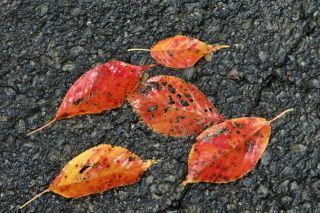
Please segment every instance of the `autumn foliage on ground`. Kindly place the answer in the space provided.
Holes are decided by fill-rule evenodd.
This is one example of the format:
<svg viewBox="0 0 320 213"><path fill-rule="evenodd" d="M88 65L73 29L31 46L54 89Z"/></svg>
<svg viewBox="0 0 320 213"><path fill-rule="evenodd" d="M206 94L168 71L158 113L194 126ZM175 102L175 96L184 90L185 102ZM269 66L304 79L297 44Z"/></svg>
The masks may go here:
<svg viewBox="0 0 320 213"><path fill-rule="evenodd" d="M120 61L110 61L103 64L98 65L85 73L71 86L64 98L54 118L45 125L29 133L30 135L43 129L58 120L86 114L94 114L120 107L125 101L129 102L133 109L144 123L155 132L169 136L181 137L198 135L189 155L188 164L188 174L183 184L204 182L217 183L226 183L239 179L251 171L263 154L267 147L271 132L271 123L291 110L287 110L268 122L265 118L253 117L247 117L230 119L226 120L200 90L193 85L177 77L160 75L152 77L141 83L143 73L156 65L136 66ZM25 206L43 194L50 191L67 198L79 197L105 191L117 187L136 183L140 177L156 160L150 160L144 161L137 155L122 147L102 144L85 151L68 162L60 173L45 190L20 207ZM193 66L200 58L205 57L208 61L217 50L229 47L228 45L211 45L194 38L178 35L159 41L150 49L132 49L128 51L142 50L150 52L152 57L161 65L172 68L187 68Z"/></svg>

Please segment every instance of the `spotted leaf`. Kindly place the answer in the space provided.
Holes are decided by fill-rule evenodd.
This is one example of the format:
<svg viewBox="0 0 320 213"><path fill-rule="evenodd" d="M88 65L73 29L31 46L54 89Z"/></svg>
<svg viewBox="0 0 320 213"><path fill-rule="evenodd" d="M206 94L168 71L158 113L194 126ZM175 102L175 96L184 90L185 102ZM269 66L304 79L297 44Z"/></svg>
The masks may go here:
<svg viewBox="0 0 320 213"><path fill-rule="evenodd" d="M205 96L204 94L191 84L179 78L170 76L157 76L149 79L138 88L128 99L129 102L133 108L144 122L152 129L156 132L172 136L188 136L197 134L203 131L207 127L213 124L223 121L223 117L219 114L215 108Z"/></svg>
<svg viewBox="0 0 320 213"><path fill-rule="evenodd" d="M207 44L199 40L194 38L181 35L177 35L160 41L151 48L150 50L146 49L129 49L129 51L138 50L146 50L151 52L151 56L159 63L167 67L176 68L185 68L192 67L200 58L204 57L209 60L214 52L218 51L220 49L230 47L227 45L213 45Z"/></svg>
<svg viewBox="0 0 320 213"><path fill-rule="evenodd" d="M119 61L111 61L106 63L98 65L81 76L70 88L62 102L56 114L55 118L46 125L28 134L31 134L44 128L57 120L73 117L78 115L99 113L103 111L116 108L122 105L126 98L138 85L143 72L154 65L140 66L136 66Z"/></svg>
<svg viewBox="0 0 320 213"><path fill-rule="evenodd" d="M64 197L69 198L80 197L105 191L116 187L129 185L137 182L144 171L148 169L154 162L153 160L148 160L144 162L140 159L140 157L132 153L126 149L118 146L112 146L107 144L103 144L87 150L74 158L63 168L61 172L44 192L52 191ZM23 207L35 199L32 199L21 207Z"/></svg>
<svg viewBox="0 0 320 213"><path fill-rule="evenodd" d="M183 183L185 185L189 183L203 182L220 183L225 183L233 181L242 177L252 170L264 152L267 146L271 132L271 128L270 123L290 110L286 110L274 119L268 121L263 118L253 117L246 117L227 120L221 123L214 125L203 132L197 137L196 142L193 146L188 158L188 175L186 179Z"/></svg>

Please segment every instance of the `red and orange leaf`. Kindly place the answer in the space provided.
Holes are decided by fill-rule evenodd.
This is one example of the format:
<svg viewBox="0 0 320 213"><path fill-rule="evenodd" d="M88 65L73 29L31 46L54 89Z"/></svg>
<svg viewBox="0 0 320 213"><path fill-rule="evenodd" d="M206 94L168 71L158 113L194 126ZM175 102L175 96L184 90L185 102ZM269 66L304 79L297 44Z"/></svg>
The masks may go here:
<svg viewBox="0 0 320 213"><path fill-rule="evenodd" d="M81 76L71 87L68 91L59 108L54 119L48 124L50 124L57 120L67 118L73 117L78 115L99 113L103 111L120 107L123 103L128 95L131 94L138 85L143 72L155 65L140 66L136 66L119 61L111 61L106 63L98 65ZM47 126L46 125L28 134L36 132Z"/></svg>
<svg viewBox="0 0 320 213"><path fill-rule="evenodd" d="M185 68L192 67L198 60L204 56L208 59L212 54L220 49L230 47L227 45L213 45L207 44L199 40L194 38L181 35L177 35L160 41L151 48L150 50L146 49L129 49L129 51L138 50L146 50L151 52L151 56L159 63L167 67L176 68Z"/></svg>
<svg viewBox="0 0 320 213"><path fill-rule="evenodd" d="M153 160L148 160L144 162L140 159L140 157L132 153L126 149L118 146L112 146L107 144L103 144L87 150L74 158L63 168L61 172L44 192L52 191L66 198L72 198L79 197L102 192L116 187L129 185L137 182L144 171L148 169L155 161ZM30 199L23 207L35 199Z"/></svg>
<svg viewBox="0 0 320 213"><path fill-rule="evenodd" d="M197 137L196 142L193 146L188 158L188 174L186 179L183 183L183 185L190 183L202 182L221 183L225 183L233 181L242 177L252 170L263 154L268 144L271 131L270 123L276 120L293 109L288 109L281 113L270 121L257 117L246 117L228 120L218 124L214 125L203 132Z"/></svg>
<svg viewBox="0 0 320 213"><path fill-rule="evenodd" d="M224 183L230 182L240 178L252 170L261 157L267 146L271 131L271 127L268 121L262 118L251 117L245 117L225 121L209 128L199 135L196 140L189 155L188 166L188 175L183 184L199 182Z"/></svg>
<svg viewBox="0 0 320 213"><path fill-rule="evenodd" d="M132 95L128 97L128 102L130 103L134 110L147 125L156 132L172 136L188 136L197 134L201 132L210 125L223 121L224 119L217 111L204 94L193 85L179 78L171 76L156 76L149 79L140 86Z"/></svg>

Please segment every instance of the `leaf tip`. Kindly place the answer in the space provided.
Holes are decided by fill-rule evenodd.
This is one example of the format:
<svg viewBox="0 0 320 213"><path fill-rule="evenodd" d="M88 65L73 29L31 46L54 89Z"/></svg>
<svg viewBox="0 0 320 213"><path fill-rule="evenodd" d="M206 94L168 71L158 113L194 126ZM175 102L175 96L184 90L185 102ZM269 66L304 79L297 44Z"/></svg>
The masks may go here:
<svg viewBox="0 0 320 213"><path fill-rule="evenodd" d="M212 45L212 51L215 52L221 49L229 48L232 46L228 45Z"/></svg>
<svg viewBox="0 0 320 213"><path fill-rule="evenodd" d="M152 165L157 163L158 161L159 160L152 159L151 160L147 160L144 162L145 170L152 166Z"/></svg>

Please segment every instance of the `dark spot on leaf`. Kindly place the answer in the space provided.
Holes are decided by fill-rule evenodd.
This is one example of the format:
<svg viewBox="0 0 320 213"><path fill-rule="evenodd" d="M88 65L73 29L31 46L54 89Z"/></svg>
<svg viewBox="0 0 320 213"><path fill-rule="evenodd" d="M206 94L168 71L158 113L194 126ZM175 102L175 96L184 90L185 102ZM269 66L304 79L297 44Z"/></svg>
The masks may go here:
<svg viewBox="0 0 320 213"><path fill-rule="evenodd" d="M135 160L135 157L131 156L127 159L130 161L130 162Z"/></svg>
<svg viewBox="0 0 320 213"><path fill-rule="evenodd" d="M76 100L72 103L75 105L78 105L82 100L83 102L83 98L80 98Z"/></svg>
<svg viewBox="0 0 320 213"><path fill-rule="evenodd" d="M168 53L170 57L173 57L174 54L173 51L168 50Z"/></svg>
<svg viewBox="0 0 320 213"><path fill-rule="evenodd" d="M158 106L159 105L155 105L147 109L147 112L151 112L157 110Z"/></svg>
<svg viewBox="0 0 320 213"><path fill-rule="evenodd" d="M174 94L176 91L172 86L173 85L168 85L168 90L172 93Z"/></svg>
<svg viewBox="0 0 320 213"><path fill-rule="evenodd" d="M90 165L86 165L84 166L83 166L79 172L81 174L86 170L92 166Z"/></svg>
<svg viewBox="0 0 320 213"><path fill-rule="evenodd" d="M166 83L165 81L161 83L164 87L165 86L167 85L167 81Z"/></svg>
<svg viewBox="0 0 320 213"><path fill-rule="evenodd" d="M156 88L159 92L162 88L158 82L150 82L152 88Z"/></svg>
<svg viewBox="0 0 320 213"><path fill-rule="evenodd" d="M246 126L244 124L236 122L232 122L232 125L236 128L242 129Z"/></svg>
<svg viewBox="0 0 320 213"><path fill-rule="evenodd" d="M178 98L182 98L182 95L181 94L177 94L177 95Z"/></svg>
<svg viewBox="0 0 320 213"><path fill-rule="evenodd" d="M222 128L217 130L215 133L217 135L219 135L225 132L229 133L228 132L230 131L226 128L222 127Z"/></svg>
<svg viewBox="0 0 320 213"><path fill-rule="evenodd" d="M193 103L193 99L189 99L189 102L192 103Z"/></svg>
<svg viewBox="0 0 320 213"><path fill-rule="evenodd" d="M186 101L184 100L179 101L181 102L181 105L187 107L185 106L189 106L189 103Z"/></svg>
<svg viewBox="0 0 320 213"><path fill-rule="evenodd" d="M175 102L172 98L172 96L169 96L169 99L168 104L171 105L175 104Z"/></svg>
<svg viewBox="0 0 320 213"><path fill-rule="evenodd" d="M149 93L152 89L150 86L145 86L147 87L140 87L139 92L140 90L140 93L144 95L148 95Z"/></svg>
<svg viewBox="0 0 320 213"><path fill-rule="evenodd" d="M191 98L191 95L189 94L184 94L186 98Z"/></svg>
<svg viewBox="0 0 320 213"><path fill-rule="evenodd" d="M165 107L164 110L165 113L167 113L169 109L169 107Z"/></svg>

